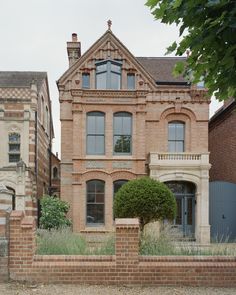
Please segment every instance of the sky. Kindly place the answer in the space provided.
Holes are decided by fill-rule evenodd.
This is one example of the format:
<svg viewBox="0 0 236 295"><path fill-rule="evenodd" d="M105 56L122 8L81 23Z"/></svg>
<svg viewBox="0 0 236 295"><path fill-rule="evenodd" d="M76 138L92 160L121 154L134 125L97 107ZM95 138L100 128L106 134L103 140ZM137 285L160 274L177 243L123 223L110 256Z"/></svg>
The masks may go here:
<svg viewBox="0 0 236 295"><path fill-rule="evenodd" d="M58 92L56 82L60 77L68 68L68 63L66 47L66 42L71 40L71 33L77 33L81 43L82 55L107 29L107 20L111 19L113 32L131 52L135 56L164 56L166 49L173 41L178 40L178 29L174 26L169 26L162 24L154 19L148 7L145 6L145 0L55 0L0 0L0 71L46 71L48 75L50 94L52 105L53 118L55 135L53 142L53 152L60 152L60 129ZM213 100L210 106L211 116L220 105L217 101Z"/></svg>

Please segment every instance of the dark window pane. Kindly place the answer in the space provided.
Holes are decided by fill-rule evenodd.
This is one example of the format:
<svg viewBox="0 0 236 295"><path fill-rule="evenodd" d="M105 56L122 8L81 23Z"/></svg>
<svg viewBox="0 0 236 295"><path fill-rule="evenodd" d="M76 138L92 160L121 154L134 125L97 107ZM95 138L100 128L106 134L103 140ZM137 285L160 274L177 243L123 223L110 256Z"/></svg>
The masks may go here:
<svg viewBox="0 0 236 295"><path fill-rule="evenodd" d="M90 88L90 74L88 73L83 73L82 76L82 88Z"/></svg>
<svg viewBox="0 0 236 295"><path fill-rule="evenodd" d="M113 188L114 196L118 191L124 184L128 182L127 180L117 180L119 181L115 181L113 184Z"/></svg>
<svg viewBox="0 0 236 295"><path fill-rule="evenodd" d="M12 152L16 152L20 151L20 144L9 144L9 151Z"/></svg>
<svg viewBox="0 0 236 295"><path fill-rule="evenodd" d="M194 216L192 216L193 212L193 199L191 198L187 198L187 225L192 225L193 223L192 217Z"/></svg>
<svg viewBox="0 0 236 295"><path fill-rule="evenodd" d="M107 74L106 72L104 73L100 73L96 75L96 85L97 89L107 89Z"/></svg>
<svg viewBox="0 0 236 295"><path fill-rule="evenodd" d="M127 74L127 87L130 91L131 90L135 89L135 75L133 74Z"/></svg>
<svg viewBox="0 0 236 295"><path fill-rule="evenodd" d="M96 195L96 203L104 203L104 194L98 193Z"/></svg>
<svg viewBox="0 0 236 295"><path fill-rule="evenodd" d="M87 196L87 202L90 203L94 203L95 201L95 194L93 193L88 193Z"/></svg>
<svg viewBox="0 0 236 295"><path fill-rule="evenodd" d="M182 225L182 199L178 198L176 200L177 207L176 214L175 224L178 225Z"/></svg>
<svg viewBox="0 0 236 295"><path fill-rule="evenodd" d="M9 162L11 163L15 163L20 161L20 154L9 154Z"/></svg>
<svg viewBox="0 0 236 295"><path fill-rule="evenodd" d="M88 204L87 207L87 224L103 224L104 222L104 204Z"/></svg>

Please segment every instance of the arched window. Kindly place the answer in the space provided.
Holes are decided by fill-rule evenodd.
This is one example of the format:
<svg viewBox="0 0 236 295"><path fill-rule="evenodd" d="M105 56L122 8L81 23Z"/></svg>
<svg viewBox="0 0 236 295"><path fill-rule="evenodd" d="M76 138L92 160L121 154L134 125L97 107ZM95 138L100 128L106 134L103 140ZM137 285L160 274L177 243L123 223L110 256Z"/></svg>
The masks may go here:
<svg viewBox="0 0 236 295"><path fill-rule="evenodd" d="M16 206L15 201L15 190L10 187L7 187L7 189L11 192L12 198L12 208L10 209L15 210L15 204Z"/></svg>
<svg viewBox="0 0 236 295"><path fill-rule="evenodd" d="M173 121L168 123L168 151L171 152L184 152L185 148L185 124L182 122L177 121Z"/></svg>
<svg viewBox="0 0 236 295"><path fill-rule="evenodd" d="M16 133L10 133L9 136L9 162L12 163L16 163L20 161L20 134Z"/></svg>
<svg viewBox="0 0 236 295"><path fill-rule="evenodd" d="M113 184L113 197L115 197L115 195L118 191L124 184L128 182L128 180L116 180L118 181L114 181Z"/></svg>
<svg viewBox="0 0 236 295"><path fill-rule="evenodd" d="M130 113L124 112L114 113L113 128L113 138L114 154L131 154L132 152L132 116Z"/></svg>
<svg viewBox="0 0 236 295"><path fill-rule="evenodd" d="M119 90L121 87L121 62L112 60L107 60L103 61L100 61L96 63L96 88L99 89L110 89Z"/></svg>
<svg viewBox="0 0 236 295"><path fill-rule="evenodd" d="M104 224L104 212L105 192L105 182L100 180L91 180L86 183L87 189L87 215L86 217L88 226L89 225L95 225Z"/></svg>
<svg viewBox="0 0 236 295"><path fill-rule="evenodd" d="M95 155L99 154L101 155L105 154L105 117L104 113L100 112L89 112L91 113L87 113L87 154L90 155Z"/></svg>
<svg viewBox="0 0 236 295"><path fill-rule="evenodd" d="M58 179L58 169L59 168L55 167L53 169L53 179Z"/></svg>

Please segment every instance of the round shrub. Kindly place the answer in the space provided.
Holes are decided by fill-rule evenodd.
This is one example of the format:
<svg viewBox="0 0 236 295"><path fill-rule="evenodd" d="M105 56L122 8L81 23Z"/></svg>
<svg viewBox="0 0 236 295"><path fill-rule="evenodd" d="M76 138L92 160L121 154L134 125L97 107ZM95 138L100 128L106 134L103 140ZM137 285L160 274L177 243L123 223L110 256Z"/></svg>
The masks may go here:
<svg viewBox="0 0 236 295"><path fill-rule="evenodd" d="M46 195L45 195L40 199L41 211L41 216L39 222L41 228L46 229L56 229L64 227L69 226L71 225L71 221L65 217L69 209L69 204L66 202L59 199L59 198Z"/></svg>
<svg viewBox="0 0 236 295"><path fill-rule="evenodd" d="M168 188L165 184L155 180L147 177L132 180L123 185L115 195L114 206L114 214L116 218L130 218L139 217L140 222L141 231L147 223L154 221L166 219L171 220L175 219L176 207L176 203L175 198L173 194Z"/></svg>

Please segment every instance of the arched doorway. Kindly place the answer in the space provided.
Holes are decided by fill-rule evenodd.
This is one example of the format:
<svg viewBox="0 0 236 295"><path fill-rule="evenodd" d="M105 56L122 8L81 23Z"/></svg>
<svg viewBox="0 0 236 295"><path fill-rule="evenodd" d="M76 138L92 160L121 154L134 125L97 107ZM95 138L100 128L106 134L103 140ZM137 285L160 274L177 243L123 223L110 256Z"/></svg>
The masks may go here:
<svg viewBox="0 0 236 295"><path fill-rule="evenodd" d="M6 187L11 194L12 198L11 199L12 210L15 210L16 208L15 194L15 190L10 187L6 186L8 187Z"/></svg>
<svg viewBox="0 0 236 295"><path fill-rule="evenodd" d="M196 189L195 184L191 183L192 182L178 181L170 181L165 183L173 193L174 194L176 199L177 207L176 217L174 221L174 226L183 232L183 236L186 237L194 237L195 229L195 193Z"/></svg>

